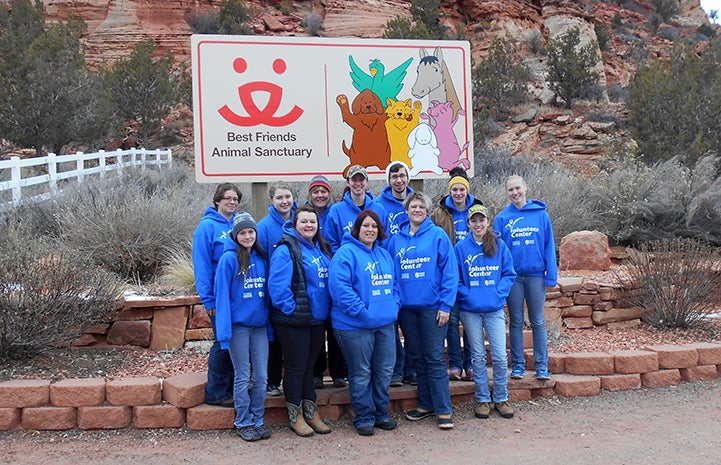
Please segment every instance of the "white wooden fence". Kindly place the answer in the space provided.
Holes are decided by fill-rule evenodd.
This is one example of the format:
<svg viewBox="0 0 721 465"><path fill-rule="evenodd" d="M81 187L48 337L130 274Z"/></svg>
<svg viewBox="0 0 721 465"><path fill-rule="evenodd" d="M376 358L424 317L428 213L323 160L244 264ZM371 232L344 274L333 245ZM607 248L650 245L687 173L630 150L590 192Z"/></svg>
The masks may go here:
<svg viewBox="0 0 721 465"><path fill-rule="evenodd" d="M95 153L78 152L74 154L58 155L51 153L47 156L23 159L14 155L8 160L0 160L0 211L24 204L47 199L60 192L58 181L74 179L81 184L86 176L98 174L103 178L107 172L116 172L120 175L125 168L138 167L143 172L147 166L155 165L159 168L163 165L172 166L172 150L153 150L130 148L132 149L106 152L102 150ZM33 185L32 194L23 194L23 189L29 190Z"/></svg>

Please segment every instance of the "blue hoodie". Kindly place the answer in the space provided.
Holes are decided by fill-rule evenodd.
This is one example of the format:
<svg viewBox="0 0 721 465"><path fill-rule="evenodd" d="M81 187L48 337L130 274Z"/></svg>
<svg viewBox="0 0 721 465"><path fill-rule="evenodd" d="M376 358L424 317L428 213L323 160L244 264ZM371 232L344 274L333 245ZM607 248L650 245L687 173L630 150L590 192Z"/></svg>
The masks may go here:
<svg viewBox="0 0 721 465"><path fill-rule="evenodd" d="M380 247L377 240L372 250L348 233L343 239L343 243L333 257L331 263L329 280L331 284L330 290L333 302L331 320L333 328L341 330L356 330L380 328L396 321L400 305L399 295L394 276L394 267L392 259L388 251Z"/></svg>
<svg viewBox="0 0 721 465"><path fill-rule="evenodd" d="M331 203L325 210L321 215L316 209L316 213L318 214L318 219L321 236L327 241L326 233L327 229L328 221L328 215L330 211L330 207L334 204ZM312 206L312 204L308 201L305 203Z"/></svg>
<svg viewBox="0 0 721 465"><path fill-rule="evenodd" d="M268 215L262 219L257 224L257 239L263 250L270 259L275 251L275 246L282 236L283 232L283 227L286 221L280 215L273 205L270 205L268 209ZM294 201L291 211L291 217L298 207Z"/></svg>
<svg viewBox="0 0 721 465"><path fill-rule="evenodd" d="M403 225L409 221L407 213L403 206L404 201L394 197L393 193L392 186L388 185L383 188L380 196L375 200L383 206L387 214L386 220L387 226L386 233L390 236L397 234ZM406 186L406 197L415 191L411 188Z"/></svg>
<svg viewBox="0 0 721 465"><path fill-rule="evenodd" d="M470 207L476 203L483 205L482 202L476 200L473 195L469 193L466 198L466 203L464 209L462 210L457 209L453 201L452 196L448 195L442 201L441 206L446 209L446 211L452 215L455 234L455 242L456 244L462 241L469 233L469 229L467 221L467 214Z"/></svg>
<svg viewBox="0 0 721 465"><path fill-rule="evenodd" d="M553 229L550 218L546 211L546 205L538 200L529 200L523 208L519 210L512 202L496 216L493 226L510 250L513 258L514 267L518 275L545 277L544 286L556 286L558 273Z"/></svg>
<svg viewBox="0 0 721 465"><path fill-rule="evenodd" d="M236 324L249 327L268 327L269 301L267 293L267 284L268 266L265 258L255 251L251 250L249 271L246 275L241 276L237 256L238 245L235 241L228 239L223 253L218 264L215 281L216 309L215 323L216 327L216 337L222 349L228 349L232 334L232 325Z"/></svg>
<svg viewBox="0 0 721 465"><path fill-rule="evenodd" d="M346 192L341 201L333 204L330 208L328 215L327 226L326 231L324 236L327 240L333 253L340 247L345 234L350 232L355 221L361 210L353 201L350 192ZM384 230L388 231L387 224L387 213L381 204L376 201L370 193L366 193L365 205L365 209L373 210L379 217L383 224Z"/></svg>
<svg viewBox="0 0 721 465"><path fill-rule="evenodd" d="M483 254L483 244L476 241L471 233L466 238L455 246L455 252L459 266L460 279L456 303L462 311L477 313L487 313L502 310L516 276L510 251L502 240L497 240L497 252L493 258Z"/></svg>
<svg viewBox="0 0 721 465"><path fill-rule="evenodd" d="M457 260L450 240L443 230L431 222L431 218L427 217L414 234L410 234L410 223L406 224L399 233L390 238L388 249L393 255L396 275L399 285L401 301L403 308L449 312L455 302L459 279Z"/></svg>
<svg viewBox="0 0 721 465"><path fill-rule="evenodd" d="M192 257L196 290L206 310L211 310L215 308L214 283L215 271L219 260L224 250L226 238L230 238L235 214L228 220L224 217L213 207L208 207L194 233L192 248Z"/></svg>
<svg viewBox="0 0 721 465"><path fill-rule="evenodd" d="M330 263L330 258L322 252L317 243L312 244L302 237L289 221L283 226L283 232L293 237L297 240L302 256L303 266L305 271L306 287L313 319L321 322L327 319L331 309L331 300L328 285L328 271ZM288 316L296 310L296 302L291 287L293 272L293 263L288 246L279 246L270 261L269 291L273 306Z"/></svg>

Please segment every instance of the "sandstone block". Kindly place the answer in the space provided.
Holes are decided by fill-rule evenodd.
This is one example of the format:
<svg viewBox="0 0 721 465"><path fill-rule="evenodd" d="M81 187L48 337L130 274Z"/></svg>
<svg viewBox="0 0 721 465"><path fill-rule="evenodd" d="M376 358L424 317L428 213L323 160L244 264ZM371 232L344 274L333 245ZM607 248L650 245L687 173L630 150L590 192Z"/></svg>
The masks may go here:
<svg viewBox="0 0 721 465"><path fill-rule="evenodd" d="M566 373L576 375L609 375L614 373L614 364L613 357L607 353L596 352L594 353L575 353L566 355L565 363Z"/></svg>
<svg viewBox="0 0 721 465"><path fill-rule="evenodd" d="M600 325L613 322L637 319L643 315L642 309L638 307L620 308L615 308L615 307L607 311L593 311L592 317L594 324Z"/></svg>
<svg viewBox="0 0 721 465"><path fill-rule="evenodd" d="M599 295L601 299L601 301L609 301L613 300L614 292L615 291L611 288L605 287L601 287L598 292Z"/></svg>
<svg viewBox="0 0 721 465"><path fill-rule="evenodd" d="M103 404L105 400L105 380L102 378L85 378L83 379L67 379L59 381L50 385L50 401L51 405L59 407L71 407L98 406Z"/></svg>
<svg viewBox="0 0 721 465"><path fill-rule="evenodd" d="M610 269L611 263L611 252L608 243L608 239L606 235L598 231L575 231L562 238L559 250L559 269L564 270L606 270Z"/></svg>
<svg viewBox="0 0 721 465"><path fill-rule="evenodd" d="M601 383L600 378L595 376L581 376L565 375L563 374L554 376L555 382L555 392L559 395L566 397L593 396L600 394Z"/></svg>
<svg viewBox="0 0 721 465"><path fill-rule="evenodd" d="M187 323L188 307L182 306L180 307L160 307L155 309L154 314L150 342L150 348L154 350L173 350L182 348L184 343L185 331Z"/></svg>
<svg viewBox="0 0 721 465"><path fill-rule="evenodd" d="M76 424L76 409L72 407L33 407L23 409L22 414L22 427L27 430L65 430L74 428Z"/></svg>
<svg viewBox="0 0 721 465"><path fill-rule="evenodd" d="M509 401L514 402L527 401L533 398L532 394L532 390L528 389L509 389L508 394L509 392Z"/></svg>
<svg viewBox="0 0 721 465"><path fill-rule="evenodd" d="M159 378L149 377L136 377L116 380L108 381L106 385L106 399L108 404L116 406L128 406L151 405L160 403L161 399L161 386Z"/></svg>
<svg viewBox="0 0 721 465"><path fill-rule="evenodd" d="M582 277L558 277L557 284L563 294L576 292L581 290L583 286L584 278Z"/></svg>
<svg viewBox="0 0 721 465"><path fill-rule="evenodd" d="M168 404L162 405L141 405L133 407L134 425L137 428L175 428L182 427L185 423L186 414L185 409L175 407Z"/></svg>
<svg viewBox="0 0 721 465"><path fill-rule="evenodd" d="M591 328L594 326L591 317L568 317L563 319L563 323L567 329L576 329Z"/></svg>
<svg viewBox="0 0 721 465"><path fill-rule="evenodd" d="M573 299L574 305L590 305L592 306L596 304L601 301L599 294L587 294L575 293Z"/></svg>
<svg viewBox="0 0 721 465"><path fill-rule="evenodd" d="M594 304L592 308L595 311L601 311L603 312L611 310L613 307L613 303L610 301L605 301L601 300L601 301Z"/></svg>
<svg viewBox="0 0 721 465"><path fill-rule="evenodd" d="M562 353L549 353L548 367L550 373L555 374L565 373L565 360L566 354Z"/></svg>
<svg viewBox="0 0 721 465"><path fill-rule="evenodd" d="M141 321L118 321L114 322L110 329L106 338L107 344L118 345L132 345L146 347L150 346L151 326L150 320L143 320Z"/></svg>
<svg viewBox="0 0 721 465"><path fill-rule="evenodd" d="M234 409L208 405L204 404L188 408L186 413L187 417L187 428L194 430L209 430L230 429L234 427L235 411Z"/></svg>
<svg viewBox="0 0 721 465"><path fill-rule="evenodd" d="M698 361L698 355L697 351L694 347L683 345L673 345L667 344L665 345L655 345L646 347L646 350L654 351L658 353L659 367L661 369L687 368L689 367L696 366Z"/></svg>
<svg viewBox="0 0 721 465"><path fill-rule="evenodd" d="M212 341L214 336L213 335L212 328L199 328L197 329L187 329L185 332L185 341Z"/></svg>
<svg viewBox="0 0 721 465"><path fill-rule="evenodd" d="M681 381L681 376L678 369L669 369L667 370L662 370L646 373L642 373L641 376L642 385L651 388L657 388L675 385L678 385Z"/></svg>
<svg viewBox="0 0 721 465"><path fill-rule="evenodd" d="M192 308L192 315L188 322L187 329L201 329L206 328L211 329L212 327L210 319L207 314L204 307L201 305L194 305Z"/></svg>
<svg viewBox="0 0 721 465"><path fill-rule="evenodd" d="M126 302L124 307L115 319L117 321L123 320L126 321L132 321L151 320L153 316L153 307L131 307L131 302Z"/></svg>
<svg viewBox="0 0 721 465"><path fill-rule="evenodd" d="M163 400L177 407L184 408L194 407L201 404L205 401L205 388L207 381L207 372L190 372L168 378L163 382Z"/></svg>
<svg viewBox="0 0 721 465"><path fill-rule="evenodd" d="M573 298L564 296L556 298L557 299L550 300L547 295L545 306L550 307L558 307L562 308L569 307L573 306Z"/></svg>
<svg viewBox="0 0 721 465"><path fill-rule="evenodd" d="M659 369L658 354L652 351L629 350L627 351L616 351L609 353L614 357L615 372L622 374L643 373L655 371Z"/></svg>
<svg viewBox="0 0 721 465"><path fill-rule="evenodd" d="M555 396L555 392L553 387L548 387L546 388L540 388L531 390L531 394L533 398L537 398L539 397L546 398Z"/></svg>
<svg viewBox="0 0 721 465"><path fill-rule="evenodd" d="M569 307L564 307L562 310L562 317L566 318L569 317L587 317L590 319L593 311L593 307L589 305L573 305Z"/></svg>
<svg viewBox="0 0 721 465"><path fill-rule="evenodd" d="M619 374L600 376L601 384L601 388L610 391L616 391L635 390L641 388L641 375L637 373L635 374Z"/></svg>
<svg viewBox="0 0 721 465"><path fill-rule="evenodd" d="M8 431L13 429L20 424L21 418L21 408L0 408L0 431Z"/></svg>
<svg viewBox="0 0 721 465"><path fill-rule="evenodd" d="M77 415L78 427L82 429L120 429L130 427L132 419L132 407L128 406L97 406L93 407L79 407Z"/></svg>
<svg viewBox="0 0 721 465"><path fill-rule="evenodd" d="M698 358L697 365L710 365L721 364L721 344L715 343L695 343L688 346L695 348L698 354Z"/></svg>
<svg viewBox="0 0 721 465"><path fill-rule="evenodd" d="M46 380L12 380L8 381L0 382L0 408L16 408L37 407L47 405L49 400L49 395L50 381Z"/></svg>
<svg viewBox="0 0 721 465"><path fill-rule="evenodd" d="M641 319L631 319L633 320L628 320L617 322L611 322L605 325L606 328L610 330L615 329L631 328L641 325Z"/></svg>
<svg viewBox="0 0 721 465"><path fill-rule="evenodd" d="M685 381L691 382L711 380L718 378L718 372L715 365L700 365L692 367L680 369L681 378Z"/></svg>

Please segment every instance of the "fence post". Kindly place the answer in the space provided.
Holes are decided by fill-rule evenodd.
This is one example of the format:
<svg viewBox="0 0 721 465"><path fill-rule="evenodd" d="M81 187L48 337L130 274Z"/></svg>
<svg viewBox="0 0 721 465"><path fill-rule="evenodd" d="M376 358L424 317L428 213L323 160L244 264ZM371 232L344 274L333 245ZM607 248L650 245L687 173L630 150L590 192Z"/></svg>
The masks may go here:
<svg viewBox="0 0 721 465"><path fill-rule="evenodd" d="M84 177L84 172L83 174L84 167L83 152L79 151L77 152L76 153L76 170L77 174L76 174L78 182L78 183L82 184Z"/></svg>
<svg viewBox="0 0 721 465"><path fill-rule="evenodd" d="M106 168L106 155L104 150L100 149L98 152L99 156L100 175L102 179L103 177L104 179Z"/></svg>
<svg viewBox="0 0 721 465"><path fill-rule="evenodd" d="M11 156L11 160L16 164L11 167L12 194L12 203L14 207L19 207L22 197L22 189L20 183L22 178L21 169L19 165L20 157L16 156Z"/></svg>
<svg viewBox="0 0 721 465"><path fill-rule="evenodd" d="M57 194L57 162L55 153L50 152L47 157L48 163L48 168L49 184L50 190L54 196Z"/></svg>
<svg viewBox="0 0 721 465"><path fill-rule="evenodd" d="M141 173L144 173L146 170L146 150L144 147L140 149Z"/></svg>
<svg viewBox="0 0 721 465"><path fill-rule="evenodd" d="M134 167L135 167L137 162L136 157L136 149L133 147L130 148L131 166Z"/></svg>
<svg viewBox="0 0 721 465"><path fill-rule="evenodd" d="M116 159L118 175L122 175L124 163L123 156L123 152L120 148L116 149Z"/></svg>
<svg viewBox="0 0 721 465"><path fill-rule="evenodd" d="M172 149L168 148L167 151L168 163L169 167L172 167L172 161L173 163L172 156Z"/></svg>

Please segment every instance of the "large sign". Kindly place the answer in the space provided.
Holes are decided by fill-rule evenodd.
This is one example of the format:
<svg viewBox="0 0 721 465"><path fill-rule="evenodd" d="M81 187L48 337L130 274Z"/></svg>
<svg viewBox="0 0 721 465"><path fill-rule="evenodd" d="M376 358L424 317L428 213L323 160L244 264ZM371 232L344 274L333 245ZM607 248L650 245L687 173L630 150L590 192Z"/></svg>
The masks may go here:
<svg viewBox="0 0 721 465"><path fill-rule="evenodd" d="M382 174L389 163L396 160L405 161L414 177L442 176L455 166L463 166L472 176L473 160L470 47L467 41L377 40L247 36L193 35L191 39L193 79L196 179L200 182L285 180L302 182L319 173L339 180L350 165L360 164L368 168L371 177Z"/></svg>

